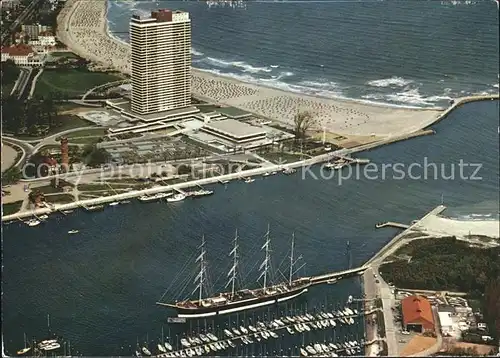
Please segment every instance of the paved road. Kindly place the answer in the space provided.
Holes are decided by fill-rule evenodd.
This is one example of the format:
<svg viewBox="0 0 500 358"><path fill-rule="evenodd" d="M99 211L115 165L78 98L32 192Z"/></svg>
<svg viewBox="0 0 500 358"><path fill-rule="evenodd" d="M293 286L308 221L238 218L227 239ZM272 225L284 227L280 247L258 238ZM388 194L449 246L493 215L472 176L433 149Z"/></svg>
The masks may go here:
<svg viewBox="0 0 500 358"><path fill-rule="evenodd" d="M6 143L2 143L1 152L1 170L2 174L4 172L15 164L17 156L17 151Z"/></svg>

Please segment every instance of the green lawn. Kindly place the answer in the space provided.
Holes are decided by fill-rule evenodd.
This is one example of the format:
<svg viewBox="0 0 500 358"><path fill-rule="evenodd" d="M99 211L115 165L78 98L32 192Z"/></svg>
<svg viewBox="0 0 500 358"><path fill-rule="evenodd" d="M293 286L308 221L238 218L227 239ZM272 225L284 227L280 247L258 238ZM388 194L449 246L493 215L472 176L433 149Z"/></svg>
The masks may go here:
<svg viewBox="0 0 500 358"><path fill-rule="evenodd" d="M73 69L62 69L60 70L45 70L39 78L36 85L35 96L42 96L52 92L58 92L65 93L71 97L82 95L90 89L100 85L122 79L121 77L112 74Z"/></svg>
<svg viewBox="0 0 500 358"><path fill-rule="evenodd" d="M22 205L23 201L19 201L15 202L6 204L3 204L3 214L4 216L8 215L13 214L19 211Z"/></svg>
<svg viewBox="0 0 500 358"><path fill-rule="evenodd" d="M55 58L71 58L78 59L81 58L77 55L71 52L53 52L49 54Z"/></svg>
<svg viewBox="0 0 500 358"><path fill-rule="evenodd" d="M274 163L291 163L302 160L300 155L282 152L270 152L268 153L263 153L258 155L261 156L261 157ZM308 156L304 156L305 159Z"/></svg>
<svg viewBox="0 0 500 358"><path fill-rule="evenodd" d="M107 129L100 127L93 127L88 129L87 129L70 133L69 132L66 136L68 139L77 137L98 136L102 136L106 135L107 131Z"/></svg>
<svg viewBox="0 0 500 358"><path fill-rule="evenodd" d="M38 191L46 195L49 194L57 193L61 193L63 192L62 188L54 188L54 187L50 185L45 185L47 186L43 186L34 188L35 191Z"/></svg>
<svg viewBox="0 0 500 358"><path fill-rule="evenodd" d="M46 202L51 203L59 203L57 204L69 203L74 202L74 198L73 195L64 193L66 194L62 194L46 195L45 198Z"/></svg>

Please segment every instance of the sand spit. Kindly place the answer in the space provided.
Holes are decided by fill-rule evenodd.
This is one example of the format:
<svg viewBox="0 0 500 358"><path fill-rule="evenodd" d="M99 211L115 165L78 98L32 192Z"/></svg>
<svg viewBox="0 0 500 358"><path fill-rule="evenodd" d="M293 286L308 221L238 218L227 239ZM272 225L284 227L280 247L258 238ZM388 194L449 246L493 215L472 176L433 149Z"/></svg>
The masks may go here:
<svg viewBox="0 0 500 358"><path fill-rule="evenodd" d="M284 123L293 123L293 116L300 110L311 110L317 118L317 129L344 135L373 136L372 135L387 137L414 132L433 123L441 112L437 110L428 110L397 108L380 105L372 105L354 101L331 99L292 93L238 81L230 78L213 75L193 68L192 77L192 90L194 94L214 101L220 104L235 106ZM130 49L128 44L109 36L106 17L107 11L107 1L67 0L65 7L58 17L58 36L62 42L79 55L92 61L125 73L130 73Z"/></svg>

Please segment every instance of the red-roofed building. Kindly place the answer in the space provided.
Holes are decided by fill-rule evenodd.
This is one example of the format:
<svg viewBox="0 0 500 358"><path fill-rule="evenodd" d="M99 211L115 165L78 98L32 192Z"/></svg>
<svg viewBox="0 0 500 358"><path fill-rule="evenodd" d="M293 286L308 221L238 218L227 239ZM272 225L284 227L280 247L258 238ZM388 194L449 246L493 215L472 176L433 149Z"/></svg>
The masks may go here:
<svg viewBox="0 0 500 358"><path fill-rule="evenodd" d="M1 50L1 62L4 62L8 60L12 60L16 65L23 66L41 66L43 63L43 59L39 56L35 52L32 47L24 44L19 44L19 45L7 47L3 47Z"/></svg>
<svg viewBox="0 0 500 358"><path fill-rule="evenodd" d="M415 295L404 298L401 302L403 321L404 328L408 331L418 331L416 332L434 331L435 325L431 304L425 297Z"/></svg>

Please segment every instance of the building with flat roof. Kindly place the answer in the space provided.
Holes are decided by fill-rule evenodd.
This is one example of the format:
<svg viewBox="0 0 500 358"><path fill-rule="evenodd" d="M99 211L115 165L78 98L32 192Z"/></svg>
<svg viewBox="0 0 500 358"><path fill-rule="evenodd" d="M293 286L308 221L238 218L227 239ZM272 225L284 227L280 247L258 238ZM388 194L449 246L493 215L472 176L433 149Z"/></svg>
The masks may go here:
<svg viewBox="0 0 500 358"><path fill-rule="evenodd" d="M202 131L224 139L236 144L243 144L249 142L265 139L267 134L266 130L232 119L226 119L207 123L201 128Z"/></svg>
<svg viewBox="0 0 500 358"><path fill-rule="evenodd" d="M152 12L150 16L133 15L130 24L131 64L131 110L137 114L144 115L173 110L190 106L191 102L191 26L189 13L162 9Z"/></svg>
<svg viewBox="0 0 500 358"><path fill-rule="evenodd" d="M434 331L435 325L432 309L430 302L424 297L415 295L404 298L401 302L403 322L404 328L408 331L418 331L416 332Z"/></svg>
<svg viewBox="0 0 500 358"><path fill-rule="evenodd" d="M454 324L450 312L438 312L438 316L439 318L441 331L443 335L450 335L452 334L454 330L453 328Z"/></svg>

